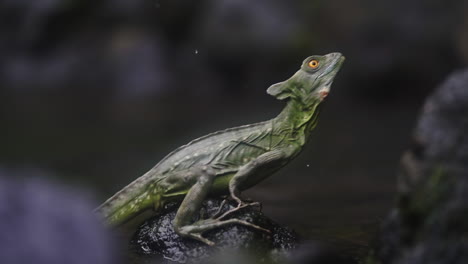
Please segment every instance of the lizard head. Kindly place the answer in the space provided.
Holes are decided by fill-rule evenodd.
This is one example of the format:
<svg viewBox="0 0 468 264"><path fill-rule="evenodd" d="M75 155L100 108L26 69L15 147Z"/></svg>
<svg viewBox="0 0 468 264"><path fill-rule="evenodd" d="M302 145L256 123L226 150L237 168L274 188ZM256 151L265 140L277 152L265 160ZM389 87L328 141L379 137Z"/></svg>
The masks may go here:
<svg viewBox="0 0 468 264"><path fill-rule="evenodd" d="M317 101L321 102L328 95L331 85L345 58L341 53L331 53L323 56L311 56L305 59L302 64L300 69L288 80L273 85L268 88L267 93L281 100L287 99L287 98L299 101L305 104L309 104Z"/></svg>

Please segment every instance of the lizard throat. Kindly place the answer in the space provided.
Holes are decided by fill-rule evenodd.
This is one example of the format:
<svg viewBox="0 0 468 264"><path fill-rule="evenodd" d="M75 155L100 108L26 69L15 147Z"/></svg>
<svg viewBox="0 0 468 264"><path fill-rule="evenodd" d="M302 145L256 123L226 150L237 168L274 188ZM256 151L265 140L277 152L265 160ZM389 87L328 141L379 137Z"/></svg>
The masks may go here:
<svg viewBox="0 0 468 264"><path fill-rule="evenodd" d="M289 100L286 106L283 110L275 119L275 124L284 131L285 130L290 131L290 137L295 139L299 139L301 145L306 143L306 140L311 132L315 126L318 118L320 101L316 99L313 104L309 104L305 105L300 102L293 100Z"/></svg>

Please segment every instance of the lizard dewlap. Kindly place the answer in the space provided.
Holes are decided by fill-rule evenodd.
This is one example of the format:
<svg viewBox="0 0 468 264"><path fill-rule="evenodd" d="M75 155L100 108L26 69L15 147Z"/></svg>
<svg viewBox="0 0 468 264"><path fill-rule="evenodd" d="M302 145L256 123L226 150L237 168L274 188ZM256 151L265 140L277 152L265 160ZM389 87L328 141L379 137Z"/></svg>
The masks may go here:
<svg viewBox="0 0 468 264"><path fill-rule="evenodd" d="M257 203L245 203L239 197L240 192L254 185L284 166L299 154L306 143L311 132L316 125L319 112L318 107L328 94L332 83L344 60L340 53L332 53L322 56L311 56L305 59L297 72L287 80L273 85L267 89L267 93L280 100L286 100L286 106L277 117L267 121L228 129L216 132L194 140L170 153L150 170L110 198L95 210L111 225L119 225L146 210L160 210L164 204L173 201L182 201L173 222L175 231L180 235L198 240L210 245L214 243L202 236L203 232L229 224L239 224L269 232L261 227L239 219L225 217L239 209ZM199 213L202 203L208 194L221 194L229 193L231 198L238 203L237 207L213 218L203 219L193 222L192 219Z"/></svg>

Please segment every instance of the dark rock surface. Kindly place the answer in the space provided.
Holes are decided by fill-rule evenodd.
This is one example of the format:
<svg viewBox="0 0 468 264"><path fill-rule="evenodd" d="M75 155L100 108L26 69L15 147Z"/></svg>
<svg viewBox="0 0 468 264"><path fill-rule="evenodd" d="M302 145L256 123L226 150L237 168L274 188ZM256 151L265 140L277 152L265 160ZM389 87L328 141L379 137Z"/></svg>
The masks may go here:
<svg viewBox="0 0 468 264"><path fill-rule="evenodd" d="M397 207L386 220L382 232L378 238L376 250L368 262L409 264L420 263L468 263L468 100L468 70L453 73L428 99L424 106L414 134L414 146L403 155L400 174L398 179L399 203Z"/></svg>
<svg viewBox="0 0 468 264"><path fill-rule="evenodd" d="M286 257L288 251L295 249L298 245L299 240L298 235L291 230L275 223L261 213L258 209L250 207L244 208L228 217L235 217L255 224L270 230L271 234L240 225L233 225L206 232L204 236L214 242L215 246L211 247L194 240L180 237L173 231L172 222L179 204L172 204L167 206L163 212L157 216L148 220L137 230L131 243L132 249L138 253L154 258L166 259L169 262L203 262L221 255L229 254L229 252L243 252L246 258L251 258L254 256L265 261L281 259ZM220 199L210 199L205 202L202 210L201 217L206 218L214 214L217 210L222 200ZM231 203L225 205L225 210L235 207ZM242 253L236 254L238 258Z"/></svg>

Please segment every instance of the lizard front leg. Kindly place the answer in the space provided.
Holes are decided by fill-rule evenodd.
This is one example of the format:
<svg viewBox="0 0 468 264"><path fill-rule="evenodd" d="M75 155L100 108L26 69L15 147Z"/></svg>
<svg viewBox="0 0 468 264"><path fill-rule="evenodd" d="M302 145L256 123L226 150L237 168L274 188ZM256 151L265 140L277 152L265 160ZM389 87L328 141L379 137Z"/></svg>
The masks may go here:
<svg viewBox="0 0 468 264"><path fill-rule="evenodd" d="M237 202L238 206L228 211L221 215L218 219L221 219L230 214L244 207L252 205L256 205L259 204L255 202L246 204L239 198L241 188L240 187L250 176L256 173L260 173L264 170L268 169L268 166L278 166L278 163L286 162L288 158L292 155L293 150L292 146L287 149L278 149L264 153L248 163L241 167L237 173L232 178L229 183L229 190L231 198Z"/></svg>
<svg viewBox="0 0 468 264"><path fill-rule="evenodd" d="M207 195L211 187L213 181L216 175L213 169L206 166L188 171L187 170L188 175L197 175L197 180L190 188L183 200L177 212L173 223L174 229L179 235L195 239L210 245L214 245L213 242L203 237L202 233L209 230L231 224L239 224L263 230L268 231L258 226L239 219L230 219L226 220L214 219L204 219L191 223L194 216L199 212L203 202Z"/></svg>

